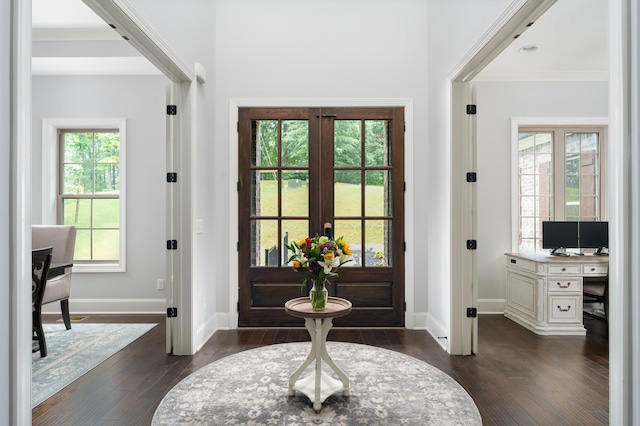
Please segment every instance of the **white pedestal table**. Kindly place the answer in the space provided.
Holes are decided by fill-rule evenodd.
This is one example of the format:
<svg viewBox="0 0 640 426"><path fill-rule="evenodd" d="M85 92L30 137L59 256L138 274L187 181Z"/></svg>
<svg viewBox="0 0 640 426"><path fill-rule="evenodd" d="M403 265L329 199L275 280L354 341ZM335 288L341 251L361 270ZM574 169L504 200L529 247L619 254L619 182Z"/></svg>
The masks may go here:
<svg viewBox="0 0 640 426"><path fill-rule="evenodd" d="M314 411L320 411L323 403L328 397L341 390L344 396L349 396L349 380L345 373L333 362L326 349L326 339L333 322L333 318L340 317L348 314L352 308L351 302L345 299L334 297L329 297L325 309L319 311L312 308L308 297L301 297L287 301L284 308L289 315L305 319L305 326L311 337L311 349L310 353L304 362L291 376L289 382L289 395L294 396L296 390L306 395L313 403ZM326 363L341 380L337 380L322 371L322 360ZM304 370L315 361L315 372L305 378L299 379Z"/></svg>

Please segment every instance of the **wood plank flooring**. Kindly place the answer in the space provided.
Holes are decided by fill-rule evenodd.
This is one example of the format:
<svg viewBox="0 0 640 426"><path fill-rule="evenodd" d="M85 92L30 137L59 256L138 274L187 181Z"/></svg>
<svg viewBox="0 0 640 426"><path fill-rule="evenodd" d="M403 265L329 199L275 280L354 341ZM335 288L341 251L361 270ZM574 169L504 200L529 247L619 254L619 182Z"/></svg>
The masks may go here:
<svg viewBox="0 0 640 426"><path fill-rule="evenodd" d="M407 354L427 362L451 376L467 390L478 406L484 425L608 425L608 344L603 321L585 316L585 325L589 331L587 337L565 336L537 336L500 315L481 315L479 319L479 354L472 356L452 356L443 351L434 339L424 331L397 329L332 329L327 340L344 341L378 346ZM149 425L156 408L165 394L182 379L207 364L233 353L270 344L310 340L305 328L285 329L243 329L217 332L195 356L173 356L165 354L165 319L161 316L112 316L96 315L86 318L84 322L159 322L158 326L58 393L32 410L33 425ZM46 318L50 322L57 318Z"/></svg>

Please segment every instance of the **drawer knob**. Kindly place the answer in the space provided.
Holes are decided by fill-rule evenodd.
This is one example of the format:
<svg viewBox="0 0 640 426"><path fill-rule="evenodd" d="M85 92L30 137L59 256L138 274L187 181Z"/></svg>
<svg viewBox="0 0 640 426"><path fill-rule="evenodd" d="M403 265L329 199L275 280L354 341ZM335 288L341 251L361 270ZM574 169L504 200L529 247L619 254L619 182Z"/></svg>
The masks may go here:
<svg viewBox="0 0 640 426"><path fill-rule="evenodd" d="M564 267L560 270L565 271L566 271L566 267L565 269Z"/></svg>
<svg viewBox="0 0 640 426"><path fill-rule="evenodd" d="M569 282L568 281L566 285L561 284L563 283L557 282L557 286L561 288L569 288L571 283Z"/></svg>
<svg viewBox="0 0 640 426"><path fill-rule="evenodd" d="M516 259L510 259L510 261L512 264L516 264L517 263Z"/></svg>
<svg viewBox="0 0 640 426"><path fill-rule="evenodd" d="M562 312L566 312L570 310L571 306L567 306L567 308L563 308L559 305L556 307Z"/></svg>
<svg viewBox="0 0 640 426"><path fill-rule="evenodd" d="M593 267L592 266L591 271L595 271L597 269Z"/></svg>

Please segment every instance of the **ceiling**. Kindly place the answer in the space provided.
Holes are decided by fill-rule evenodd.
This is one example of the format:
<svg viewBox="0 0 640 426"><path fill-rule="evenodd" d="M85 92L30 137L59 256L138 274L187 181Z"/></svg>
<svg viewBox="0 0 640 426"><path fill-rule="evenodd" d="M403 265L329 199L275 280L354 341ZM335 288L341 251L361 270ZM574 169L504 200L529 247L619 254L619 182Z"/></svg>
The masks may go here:
<svg viewBox="0 0 640 426"><path fill-rule="evenodd" d="M160 71L145 58L80 0L32 0L32 32L33 42L32 75L161 75Z"/></svg>
<svg viewBox="0 0 640 426"><path fill-rule="evenodd" d="M606 81L608 77L608 0L559 0L532 26L517 39L476 77L474 81ZM33 37L34 41L33 75L160 75L159 71L136 51L88 7L80 0L32 0ZM532 45L538 47L530 53L519 53L520 48Z"/></svg>

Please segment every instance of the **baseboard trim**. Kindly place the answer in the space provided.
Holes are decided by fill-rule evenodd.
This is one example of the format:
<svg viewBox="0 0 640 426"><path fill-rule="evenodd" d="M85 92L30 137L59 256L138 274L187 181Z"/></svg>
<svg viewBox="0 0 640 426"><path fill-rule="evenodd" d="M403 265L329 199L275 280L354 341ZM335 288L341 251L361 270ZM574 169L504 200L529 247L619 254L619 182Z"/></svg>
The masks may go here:
<svg viewBox="0 0 640 426"><path fill-rule="evenodd" d="M69 306L70 314L75 315L106 314L166 314L166 300L164 299L69 299ZM43 306L42 312L47 314L54 313L60 313L60 303L53 302Z"/></svg>
<svg viewBox="0 0 640 426"><path fill-rule="evenodd" d="M507 303L506 299L478 299L477 308L479 314L503 314L506 307Z"/></svg>
<svg viewBox="0 0 640 426"><path fill-rule="evenodd" d="M445 351L449 352L448 331L443 325L432 316L427 313L427 331Z"/></svg>

